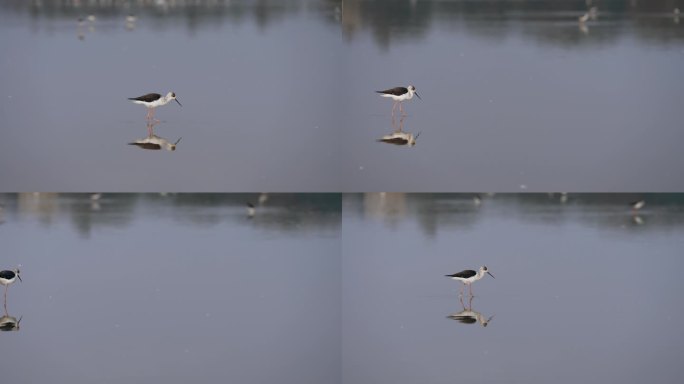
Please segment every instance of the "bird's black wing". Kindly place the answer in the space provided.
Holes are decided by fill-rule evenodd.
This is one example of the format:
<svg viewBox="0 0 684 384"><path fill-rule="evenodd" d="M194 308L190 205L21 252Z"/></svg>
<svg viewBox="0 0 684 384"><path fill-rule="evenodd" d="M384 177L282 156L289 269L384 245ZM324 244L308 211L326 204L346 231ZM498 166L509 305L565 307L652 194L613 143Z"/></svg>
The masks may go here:
<svg viewBox="0 0 684 384"><path fill-rule="evenodd" d="M4 271L0 271L0 278L6 279L9 280L15 277L15 273L14 271L6 270L2 270Z"/></svg>
<svg viewBox="0 0 684 384"><path fill-rule="evenodd" d="M472 316L460 315L449 315L448 318L459 321L460 323L467 324L472 324L477 322L476 318Z"/></svg>
<svg viewBox="0 0 684 384"><path fill-rule="evenodd" d="M408 89L404 87L396 87L394 88L381 91L376 91L377 93L394 95L395 96L399 96L408 93Z"/></svg>
<svg viewBox="0 0 684 384"><path fill-rule="evenodd" d="M153 143L145 142L147 143L139 143L134 142L130 143L127 144L131 145L134 145L139 147L140 148L151 150L159 150L161 149L161 145Z"/></svg>
<svg viewBox="0 0 684 384"><path fill-rule="evenodd" d="M395 137L393 138L387 138L379 139L376 141L381 142L388 143L398 145L406 145L408 142L409 141L403 138Z"/></svg>
<svg viewBox="0 0 684 384"><path fill-rule="evenodd" d="M134 98L129 98L129 100L133 100L147 102L152 102L161 98L161 95L157 93L150 93L145 95Z"/></svg>
<svg viewBox="0 0 684 384"><path fill-rule="evenodd" d="M445 275L449 277L469 278L474 276L478 273L476 271L472 270L466 270L450 275Z"/></svg>

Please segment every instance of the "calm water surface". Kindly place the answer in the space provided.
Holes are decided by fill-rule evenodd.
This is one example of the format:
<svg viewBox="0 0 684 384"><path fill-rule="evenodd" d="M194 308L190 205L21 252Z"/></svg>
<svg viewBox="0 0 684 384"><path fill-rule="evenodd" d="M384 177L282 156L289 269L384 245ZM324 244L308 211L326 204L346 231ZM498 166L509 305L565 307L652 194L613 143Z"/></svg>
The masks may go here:
<svg viewBox="0 0 684 384"><path fill-rule="evenodd" d="M680 270L684 268L682 231L684 227L684 197L680 195L650 195L637 220L626 203L643 195L569 195L566 203L561 203L558 195L499 195L483 198L479 208L468 195L345 195L343 207L343 307L342 368L344 383L550 383L678 383L683 375L684 339L680 323L684 313ZM495 278L487 277L475 283L473 303L458 301L459 283L448 279L443 275L487 265Z"/></svg>
<svg viewBox="0 0 684 384"><path fill-rule="evenodd" d="M336 163L340 156L336 138L339 131L334 104L320 93L339 82L332 75L342 54L340 28L334 13L337 2L300 0L271 1L125 2L0 1L0 76L0 129L0 191L141 191L252 192L261 190L295 192L340 190ZM125 100L151 92L164 93L174 90L183 108L174 103L158 108L156 115L162 122L155 127L155 134L172 142L183 137L175 152L142 150L126 143L146 137L145 108ZM125 24L129 12L138 17L132 25ZM87 20L89 13L97 17L93 23ZM82 27L76 20L84 18Z"/></svg>
<svg viewBox="0 0 684 384"><path fill-rule="evenodd" d="M581 27L576 19L588 10L585 1L345 1L342 19L349 95L343 144L347 149L342 165L343 185L347 191L525 191L682 191L684 179L680 177L684 156L678 145L684 141L681 114L684 96L680 72L684 65L684 21L673 16L674 7L684 8L682 1L596 1L598 18ZM379 97L372 91L413 84L422 98L404 103L408 114L402 130L421 134L413 148L397 147L375 141L393 131L390 101Z"/></svg>
<svg viewBox="0 0 684 384"><path fill-rule="evenodd" d="M426 191L679 191L684 190L681 111L684 89L679 81L684 63L684 22L673 16L674 7L684 8L681 1L598 1L598 18L580 26L576 19L586 11L585 1L328 1L324 0L196 2L191 6L168 2L142 3L115 2L103 7L77 7L68 2L0 0L1 94L0 187L6 191L238 191ZM126 144L146 137L145 109L125 100L145 93L175 91L184 107L173 104L158 108L155 134L171 143L183 137L175 151L146 151ZM407 101L403 131L420 135L414 148L398 147L375 141L396 129L390 120L391 103L373 91L412 83L424 99ZM124 17L132 11L138 19L128 26ZM76 22L92 13L96 21Z"/></svg>
<svg viewBox="0 0 684 384"><path fill-rule="evenodd" d="M246 383L335 383L340 381L340 195L271 195L252 220L246 217L245 200L256 201L257 195L104 195L96 204L86 195L28 195L0 195L3 206L0 229L0 263L4 268L21 264L23 283L17 282L9 287L7 315L21 321L18 332L0 332L1 369L4 383L119 383L128 381L156 383L214 383L218 381Z"/></svg>

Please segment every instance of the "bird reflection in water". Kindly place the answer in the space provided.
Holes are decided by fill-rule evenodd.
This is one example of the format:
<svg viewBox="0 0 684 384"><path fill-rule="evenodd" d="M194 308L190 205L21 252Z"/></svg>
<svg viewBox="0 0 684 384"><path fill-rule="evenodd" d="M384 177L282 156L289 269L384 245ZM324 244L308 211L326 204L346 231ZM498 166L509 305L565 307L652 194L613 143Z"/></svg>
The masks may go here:
<svg viewBox="0 0 684 384"><path fill-rule="evenodd" d="M154 134L154 126L159 122L149 120L147 124L148 134L146 138L139 139L127 144L137 146L140 148L151 150L159 150L163 148L170 151L175 151L177 145L182 138L180 138L173 143L172 143L165 138L158 136Z"/></svg>
<svg viewBox="0 0 684 384"><path fill-rule="evenodd" d="M20 323L23 317L20 317L17 321L16 317L10 316L5 307L5 313L0 319L0 332L19 331L20 329Z"/></svg>
<svg viewBox="0 0 684 384"><path fill-rule="evenodd" d="M447 318L458 321L459 323L466 324L471 324L478 323L485 328L491 321L494 317L494 314L488 318L480 313L472 309L472 302L474 297L470 296L468 307L464 304L462 296L460 299L462 306L462 311L448 315Z"/></svg>
<svg viewBox="0 0 684 384"><path fill-rule="evenodd" d="M135 15L131 14L129 14L125 19L125 27L127 31L131 31L135 29L135 24L137 20L137 18Z"/></svg>
<svg viewBox="0 0 684 384"><path fill-rule="evenodd" d="M79 40L84 40L85 38L85 33L84 31L85 23L83 19L79 17L77 20L77 36Z"/></svg>
<svg viewBox="0 0 684 384"><path fill-rule="evenodd" d="M403 132L404 117L402 116L399 121L399 125L397 125L394 118L392 118L392 126L394 131L390 134L386 135L376 141L391 144L399 146L405 146L412 147L416 145L417 138L420 134L420 132L414 136L414 134L407 132Z"/></svg>

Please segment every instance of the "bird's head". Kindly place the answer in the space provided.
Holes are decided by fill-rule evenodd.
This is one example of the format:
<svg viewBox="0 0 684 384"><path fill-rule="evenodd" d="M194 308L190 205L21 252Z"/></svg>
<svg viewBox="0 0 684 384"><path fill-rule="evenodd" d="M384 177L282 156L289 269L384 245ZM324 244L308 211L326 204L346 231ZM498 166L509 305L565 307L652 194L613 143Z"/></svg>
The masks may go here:
<svg viewBox="0 0 684 384"><path fill-rule="evenodd" d="M420 136L421 132L420 132L415 135L416 136L411 135L408 145L411 146L411 147L416 145L417 139Z"/></svg>
<svg viewBox="0 0 684 384"><path fill-rule="evenodd" d="M167 98L175 100L178 104L178 105L182 107L182 105L178 100L175 93L174 92L170 92L167 94Z"/></svg>
<svg viewBox="0 0 684 384"><path fill-rule="evenodd" d="M18 268L14 271L16 276L21 282L23 282L20 275L20 270Z"/></svg>
<svg viewBox="0 0 684 384"><path fill-rule="evenodd" d="M480 270L482 273L486 273L490 275L490 276L494 278L494 276L489 272L487 267L486 266L482 266L480 269Z"/></svg>
<svg viewBox="0 0 684 384"><path fill-rule="evenodd" d="M181 137L174 143L167 143L167 150L171 151L175 151L176 149L177 144L181 141L182 137Z"/></svg>
<svg viewBox="0 0 684 384"><path fill-rule="evenodd" d="M411 94L415 94L418 98L422 100L422 99L418 93L417 92L415 86L409 84L408 89Z"/></svg>

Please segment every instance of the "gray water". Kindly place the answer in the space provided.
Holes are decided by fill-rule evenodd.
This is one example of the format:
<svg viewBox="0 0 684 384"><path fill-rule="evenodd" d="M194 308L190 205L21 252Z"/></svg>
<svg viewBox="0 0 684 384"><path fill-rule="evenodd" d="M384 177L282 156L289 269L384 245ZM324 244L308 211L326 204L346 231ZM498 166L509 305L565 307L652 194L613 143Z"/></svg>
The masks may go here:
<svg viewBox="0 0 684 384"><path fill-rule="evenodd" d="M299 0L282 1L178 2L144 2L108 2L99 7L52 1L32 2L0 0L0 85L0 128L0 190L9 192L24 191L193 192L314 191L340 191L336 167L340 148L333 144L338 133L335 105L319 93L338 82L331 76L341 55L339 25L334 19L334 2ZM127 143L146 137L145 108L127 100L150 92L163 93L174 91L183 107L173 103L157 108L155 134L173 142L183 137L174 152L141 150ZM138 18L128 30L125 19L130 12ZM94 23L87 20L88 14L96 15ZM79 28L77 18L84 17L83 26Z"/></svg>
<svg viewBox="0 0 684 384"><path fill-rule="evenodd" d="M7 310L0 322L20 321L18 332L0 332L0 370L6 383L116 383L141 380L152 383L208 382L277 383L545 383L550 382L677 383L683 374L684 338L678 322L684 315L681 278L684 217L684 195L650 194L566 195L526 194L483 196L476 206L473 194L270 195L260 206L257 194L120 194L105 194L94 202L88 194L0 194L0 263L5 269L20 265L23 281L9 286ZM473 284L474 300L459 300L459 284L443 275L487 265L493 275ZM635 215L628 202L644 198L647 205ZM256 204L256 216L248 219L244 205L248 201Z"/></svg>
<svg viewBox="0 0 684 384"><path fill-rule="evenodd" d="M681 279L684 219L683 195L646 195L647 206L634 218L626 203L643 195L569 195L566 203L560 203L560 195L509 195L483 196L479 208L469 195L437 195L371 194L367 195L344 195L342 248L343 304L342 370L345 383L641 383L645 382L678 383L683 375L684 341L680 321L684 314ZM484 264L496 278L487 277L473 284L474 301L461 303L458 296L460 284L443 276L465 269L475 269ZM448 317L463 315L464 305L472 310L473 324Z"/></svg>
<svg viewBox="0 0 684 384"><path fill-rule="evenodd" d="M587 31L580 30L577 18L587 11L586 1L344 1L343 28L345 40L347 84L350 89L343 144L347 149L342 167L344 189L351 192L368 191L544 191L681 191L684 186L681 171L684 161L680 145L684 140L681 112L684 89L680 74L684 64L684 20L677 22L673 16L674 6L684 9L683 1L593 1L599 8L598 20L586 22ZM420 135L414 148L398 147L375 141L393 131L390 101L377 96L373 91L413 84L422 98L404 102L407 116L402 130Z"/></svg>
<svg viewBox="0 0 684 384"><path fill-rule="evenodd" d="M391 191L679 191L684 190L681 112L684 89L679 81L684 63L684 22L673 16L674 7L684 8L682 1L595 1L599 8L598 18L580 26L576 19L586 11L585 1L350 1L302 0L280 1L113 2L76 7L74 2L0 0L0 129L0 191L150 191L243 192L263 190L288 192ZM415 147L397 147L375 141L393 130L390 101L379 97L373 91L412 83L424 100L407 101L403 131L420 134ZM155 134L172 143L182 137L175 151L147 151L126 144L147 137L144 108L125 100L145 93L175 91L183 107L174 103L158 108ZM134 25L125 25L128 12L138 16ZM97 16L79 27L78 17Z"/></svg>
<svg viewBox="0 0 684 384"><path fill-rule="evenodd" d="M0 195L0 204L4 204L0 230L0 263L4 269L21 264L23 282L16 282L8 288L7 314L20 322L18 332L0 332L0 369L3 383L119 383L129 381L156 383L274 382L318 384L340 382L340 266L339 261L340 195L270 195L252 219L246 218L245 201L256 201L257 195L104 195L95 205L88 195L37 195Z"/></svg>

